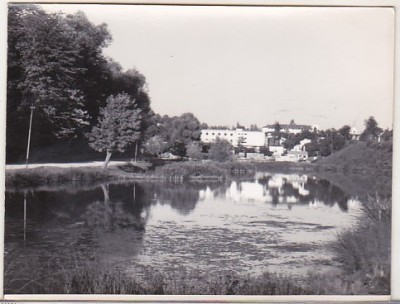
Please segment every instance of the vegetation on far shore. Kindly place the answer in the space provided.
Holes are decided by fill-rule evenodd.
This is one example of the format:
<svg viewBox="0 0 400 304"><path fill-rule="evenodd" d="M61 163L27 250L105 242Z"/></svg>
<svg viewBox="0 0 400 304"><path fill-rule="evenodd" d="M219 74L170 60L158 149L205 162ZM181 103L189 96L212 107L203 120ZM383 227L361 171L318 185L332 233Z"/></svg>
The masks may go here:
<svg viewBox="0 0 400 304"><path fill-rule="evenodd" d="M32 169L6 170L6 186L34 186L51 182L52 183L71 181L92 181L116 179L144 179L186 180L191 178L200 179L217 179L222 180L234 176L253 173L257 170L267 171L319 173L371 174L378 176L381 184L390 190L392 161L392 145L385 142L381 144L364 142L356 142L350 144L343 149L314 163L301 162L297 163L289 162L251 162L227 161L223 162L213 161L180 161L148 162L144 161L128 162L122 166L113 166L106 170L96 167L65 168L49 167L41 167Z"/></svg>

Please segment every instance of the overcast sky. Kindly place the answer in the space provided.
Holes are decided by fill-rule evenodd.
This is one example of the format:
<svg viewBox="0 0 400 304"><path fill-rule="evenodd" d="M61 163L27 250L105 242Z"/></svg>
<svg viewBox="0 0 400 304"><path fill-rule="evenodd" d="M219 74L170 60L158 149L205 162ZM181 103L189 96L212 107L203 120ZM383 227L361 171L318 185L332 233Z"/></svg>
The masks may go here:
<svg viewBox="0 0 400 304"><path fill-rule="evenodd" d="M373 114L381 127L392 128L394 45L394 11L388 8L357 8L213 7L116 5L71 5L41 5L45 9L70 13L81 9L94 24L106 23L113 38L111 45L105 50L105 54L121 64L124 69L135 67L146 77L154 111L162 115L179 115L185 112L192 112L203 122L213 125L235 125L237 121L247 126L254 124L261 126L275 122L286 123L293 119L300 124L317 124L322 128L339 127L348 124L362 131L364 120Z"/></svg>

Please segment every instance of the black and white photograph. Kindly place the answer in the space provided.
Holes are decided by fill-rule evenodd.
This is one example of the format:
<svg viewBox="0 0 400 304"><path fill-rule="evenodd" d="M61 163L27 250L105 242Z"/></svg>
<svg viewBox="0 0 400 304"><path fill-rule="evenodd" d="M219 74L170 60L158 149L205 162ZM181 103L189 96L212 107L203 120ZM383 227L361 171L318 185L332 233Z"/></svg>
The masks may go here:
<svg viewBox="0 0 400 304"><path fill-rule="evenodd" d="M3 286L5 295L235 295L239 296L340 295L391 295L392 180L395 44L395 11L392 7L229 6L190 5L7 3L7 60Z"/></svg>

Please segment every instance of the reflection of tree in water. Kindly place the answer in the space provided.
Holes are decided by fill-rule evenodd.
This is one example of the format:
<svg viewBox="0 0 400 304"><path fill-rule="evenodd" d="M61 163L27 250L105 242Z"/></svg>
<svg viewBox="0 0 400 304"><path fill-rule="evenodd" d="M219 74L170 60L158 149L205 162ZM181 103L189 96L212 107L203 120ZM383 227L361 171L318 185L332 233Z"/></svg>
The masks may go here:
<svg viewBox="0 0 400 304"><path fill-rule="evenodd" d="M348 210L348 201L351 197L338 187L332 184L328 181L323 179L318 179L308 178L304 188L309 191L310 195L306 196L306 200L310 201L311 200L317 200L322 201L325 205L332 206L338 204L341 210L346 211Z"/></svg>
<svg viewBox="0 0 400 304"><path fill-rule="evenodd" d="M258 183L264 186L268 191L272 198L272 204L275 205L279 203L279 201L287 202L289 197L295 197L299 203L308 203L317 201L321 201L326 205L331 206L338 204L339 208L344 211L348 211L348 200L351 198L343 190L326 180L307 177L305 182L301 184L308 194L301 194L299 188L294 186L295 181L291 181L287 178L282 178L282 186L269 186L270 182L274 178L273 175L267 175L258 179Z"/></svg>
<svg viewBox="0 0 400 304"><path fill-rule="evenodd" d="M198 184L178 183L174 184L167 184L155 185L154 190L154 201L161 204L168 204L182 214L188 214L195 209L196 205L199 200L199 192L206 189L206 185L202 184Z"/></svg>
<svg viewBox="0 0 400 304"><path fill-rule="evenodd" d="M212 191L214 198L219 197L225 197L228 190L230 186L230 184L224 183L216 183L207 185L209 187L210 191ZM237 182L236 185L241 188L242 187L238 185L241 183Z"/></svg>
<svg viewBox="0 0 400 304"><path fill-rule="evenodd" d="M104 197L104 201L95 201L87 206L85 213L82 216L87 226L96 228L100 228L109 230L113 230L121 228L133 228L140 231L145 229L148 216L148 211L143 212L142 208L126 208L126 201L114 201L110 200L109 188L108 185L102 184L101 187ZM133 185L133 195L136 196L136 185ZM136 197L132 198L136 200Z"/></svg>

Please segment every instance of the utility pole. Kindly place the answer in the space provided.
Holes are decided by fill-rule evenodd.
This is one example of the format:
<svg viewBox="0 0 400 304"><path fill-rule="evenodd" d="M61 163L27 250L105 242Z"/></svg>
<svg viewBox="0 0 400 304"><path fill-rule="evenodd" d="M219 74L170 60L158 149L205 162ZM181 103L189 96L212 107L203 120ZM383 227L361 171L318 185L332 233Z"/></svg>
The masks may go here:
<svg viewBox="0 0 400 304"><path fill-rule="evenodd" d="M30 106L31 111L30 116L29 130L28 135L27 149L26 158L26 169L28 166L29 155L30 149L31 131L32 129L33 112L36 106L33 105Z"/></svg>
<svg viewBox="0 0 400 304"><path fill-rule="evenodd" d="M137 155L138 143L136 140L135 147L135 155L134 160L136 164L137 161Z"/></svg>

